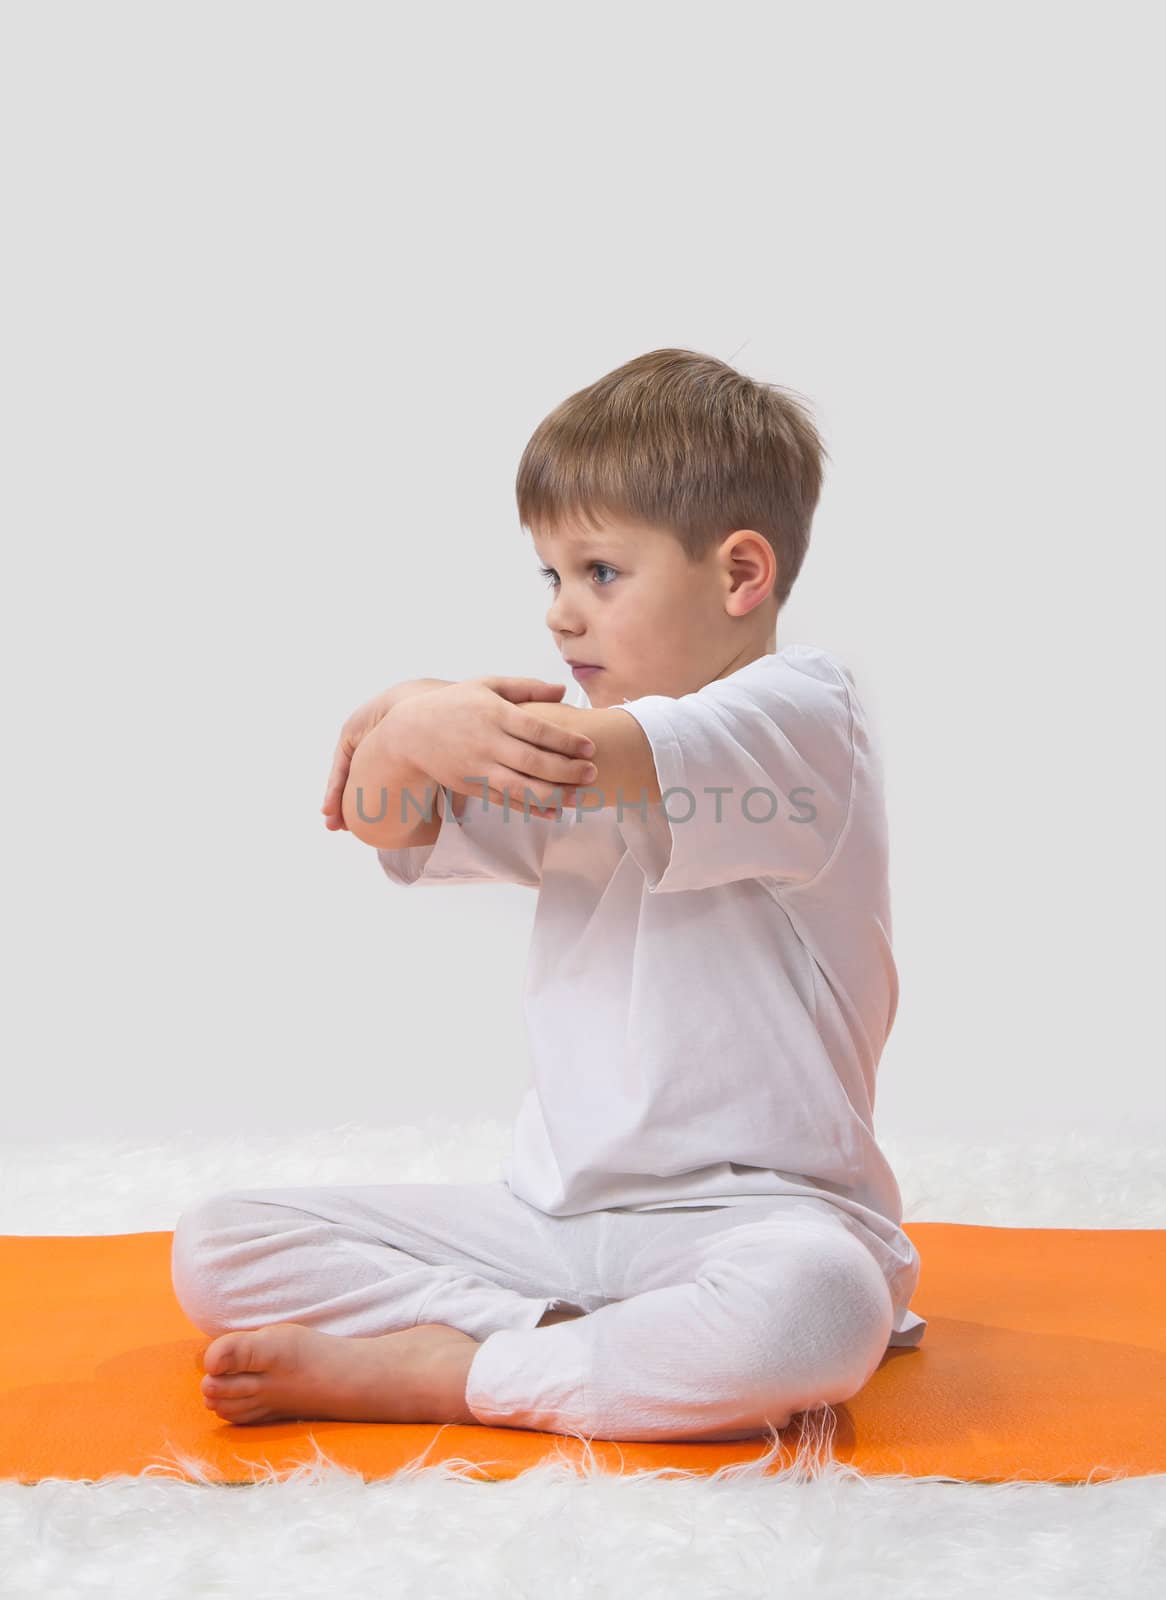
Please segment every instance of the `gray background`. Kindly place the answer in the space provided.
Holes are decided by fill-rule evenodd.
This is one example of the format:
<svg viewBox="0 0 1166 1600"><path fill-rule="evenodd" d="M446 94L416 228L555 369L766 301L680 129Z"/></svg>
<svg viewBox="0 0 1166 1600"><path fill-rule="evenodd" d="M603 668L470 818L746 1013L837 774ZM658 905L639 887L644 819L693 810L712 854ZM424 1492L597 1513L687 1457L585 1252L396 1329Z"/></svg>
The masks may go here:
<svg viewBox="0 0 1166 1600"><path fill-rule="evenodd" d="M513 475L530 431L559 400L634 355L667 344L704 350L808 397L833 456L807 562L777 640L821 644L850 664L884 746L901 1010L882 1062L876 1124L881 1132L1137 1128L1162 1121L1160 758L1162 326L1155 10L1149 6L452 5L9 5L1 12L4 762L5 1115L10 1137L311 1129L343 1122L513 1114L529 1069L519 995L536 893L516 886L395 888L365 844L326 831L318 808L340 723L362 700L401 678L511 673L565 680L543 618L549 599L513 505Z"/></svg>

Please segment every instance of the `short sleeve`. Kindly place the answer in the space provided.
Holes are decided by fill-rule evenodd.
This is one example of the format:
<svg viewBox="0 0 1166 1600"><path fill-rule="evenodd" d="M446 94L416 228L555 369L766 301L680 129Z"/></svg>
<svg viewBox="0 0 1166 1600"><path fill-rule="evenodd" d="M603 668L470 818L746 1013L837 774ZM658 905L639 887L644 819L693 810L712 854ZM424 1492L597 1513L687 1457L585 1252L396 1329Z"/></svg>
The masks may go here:
<svg viewBox="0 0 1166 1600"><path fill-rule="evenodd" d="M661 793L661 801L646 808L625 805L617 824L652 893L702 889L753 878L773 880L784 885L805 885L824 869L842 837L849 816L854 772L854 720L849 671L813 646L791 646L781 653L769 653L731 674L683 696L646 695L619 705L639 723L650 744Z"/></svg>
<svg viewBox="0 0 1166 1600"><path fill-rule="evenodd" d="M521 806L502 807L477 796L468 796L463 816L457 819L446 791L438 785L436 802L442 823L433 843L399 848L379 848L376 853L381 867L391 882L406 886L418 883L514 883L538 887L541 882L543 856L553 819L524 816Z"/></svg>

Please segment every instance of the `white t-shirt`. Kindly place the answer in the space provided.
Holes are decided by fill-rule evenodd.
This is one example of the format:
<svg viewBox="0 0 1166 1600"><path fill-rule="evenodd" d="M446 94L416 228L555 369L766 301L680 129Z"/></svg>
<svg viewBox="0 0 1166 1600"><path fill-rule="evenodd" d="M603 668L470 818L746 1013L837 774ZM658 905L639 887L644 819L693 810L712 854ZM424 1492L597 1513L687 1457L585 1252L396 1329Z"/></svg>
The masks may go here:
<svg viewBox="0 0 1166 1600"><path fill-rule="evenodd" d="M901 1227L901 1191L872 1131L876 1069L897 1008L898 980L891 947L887 828L880 760L850 670L818 647L797 643L682 696L644 695L619 706L637 720L651 744L662 799L541 818L471 796L459 822L438 790L441 829L433 844L377 851L380 866L395 883L520 883L539 889L523 996L534 1075L517 1117L505 1180L516 1195L551 1215L733 1203L777 1193L826 1200L855 1221L884 1271L895 1307L891 1345L918 1345L927 1321L906 1309L921 1270L919 1254Z"/></svg>

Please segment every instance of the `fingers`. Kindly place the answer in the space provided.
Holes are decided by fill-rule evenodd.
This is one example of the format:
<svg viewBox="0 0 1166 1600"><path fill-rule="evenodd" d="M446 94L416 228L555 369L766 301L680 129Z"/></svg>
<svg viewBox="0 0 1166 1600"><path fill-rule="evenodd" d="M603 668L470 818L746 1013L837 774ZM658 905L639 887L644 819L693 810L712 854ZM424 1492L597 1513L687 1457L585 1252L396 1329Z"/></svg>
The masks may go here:
<svg viewBox="0 0 1166 1600"><path fill-rule="evenodd" d="M341 830L347 831L342 814L342 800L351 764L351 758L354 747L347 736L343 736L337 746L320 810L324 813L326 826L332 831Z"/></svg>
<svg viewBox="0 0 1166 1600"><path fill-rule="evenodd" d="M344 781L330 778L320 810L324 813L326 821L331 822L341 818L341 805L344 787Z"/></svg>
<svg viewBox="0 0 1166 1600"><path fill-rule="evenodd" d="M560 753L569 758L584 759L594 755L594 742L585 734L542 720L536 714L516 710L500 713L499 722L506 733L537 748Z"/></svg>
<svg viewBox="0 0 1166 1600"><path fill-rule="evenodd" d="M479 680L501 697L515 703L531 700L559 700L565 691L567 685L534 678L491 676Z"/></svg>
<svg viewBox="0 0 1166 1600"><path fill-rule="evenodd" d="M511 769L520 772L539 797L557 787L561 788L567 785L574 787L589 785L598 774L594 763L581 759L571 759L541 750L522 741L507 738L505 745L497 754L511 764Z"/></svg>
<svg viewBox="0 0 1166 1600"><path fill-rule="evenodd" d="M550 791L538 792L538 780L545 780L549 786L587 785L597 776L595 764L586 759L586 753L595 751L593 742L584 735L556 725L542 722L535 716L505 708L498 717L499 729L506 741L497 752L506 762L509 769L525 776L526 782L534 784L537 798L541 800Z"/></svg>
<svg viewBox="0 0 1166 1600"><path fill-rule="evenodd" d="M327 812L336 810L346 782L348 768L346 763L340 768L335 762L328 778L321 810Z"/></svg>
<svg viewBox="0 0 1166 1600"><path fill-rule="evenodd" d="M344 828L342 812L342 803L344 788L344 781L336 781L330 778L320 810L324 815L326 825L329 829Z"/></svg>

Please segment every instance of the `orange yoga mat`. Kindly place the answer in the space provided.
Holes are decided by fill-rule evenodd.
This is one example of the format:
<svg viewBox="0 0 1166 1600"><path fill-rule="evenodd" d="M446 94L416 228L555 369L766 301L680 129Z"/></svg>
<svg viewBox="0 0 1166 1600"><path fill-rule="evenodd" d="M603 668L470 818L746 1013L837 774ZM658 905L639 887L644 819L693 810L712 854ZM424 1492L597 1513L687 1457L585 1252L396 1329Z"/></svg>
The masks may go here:
<svg viewBox="0 0 1166 1600"><path fill-rule="evenodd" d="M866 1386L822 1425L823 1413L806 1413L805 1437L829 1440L824 1455L869 1475L900 1473L964 1480L1081 1482L1166 1472L1166 1230L1029 1229L917 1222L905 1228L921 1252L922 1272L912 1306L929 1324L920 1347L890 1349ZM453 1459L468 1477L507 1479L551 1456L618 1473L675 1468L701 1473L766 1455L771 1439L715 1443L591 1441L523 1429L321 1421L232 1426L203 1406L200 1355L209 1340L185 1316L171 1294L169 1232L74 1237L0 1236L0 1478L31 1483L46 1477L88 1479L153 1470L189 1478L184 1461L216 1483L249 1483L326 1458L374 1480L424 1456L424 1466ZM765 1471L776 1472L796 1461L804 1418L795 1415Z"/></svg>

